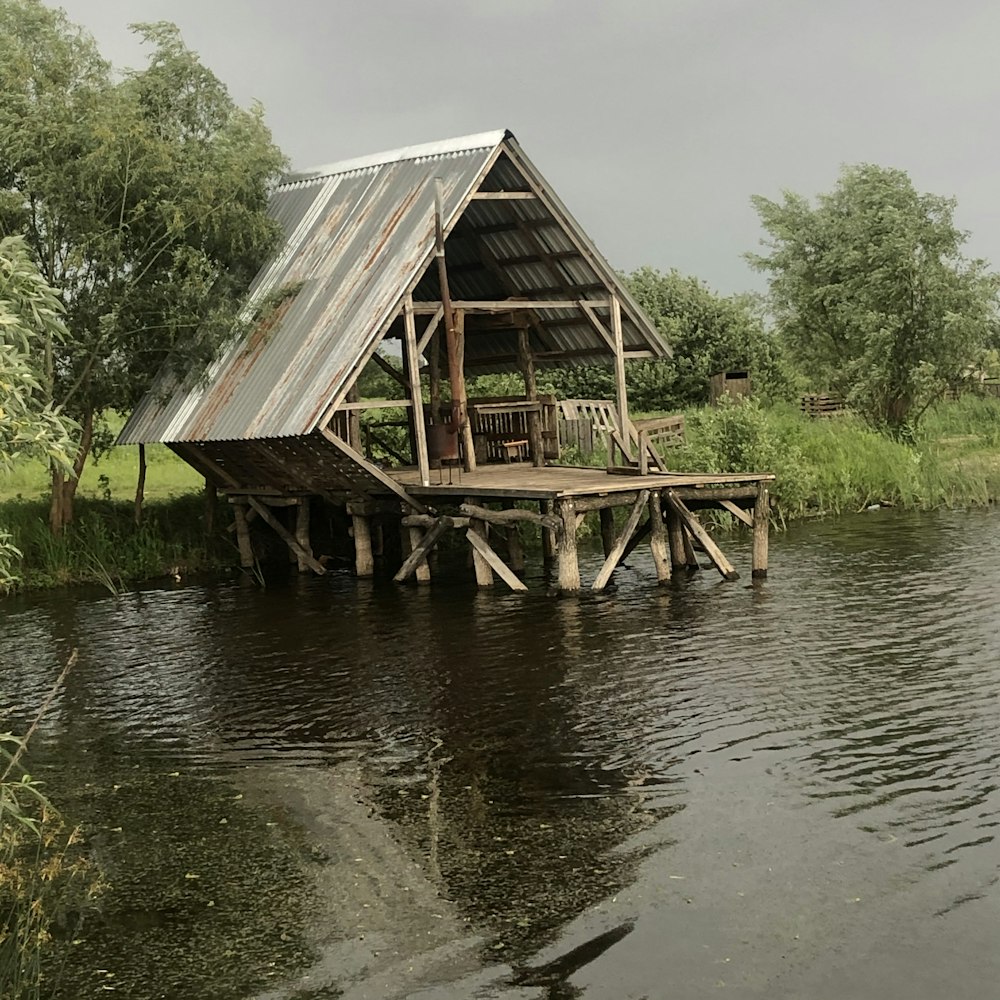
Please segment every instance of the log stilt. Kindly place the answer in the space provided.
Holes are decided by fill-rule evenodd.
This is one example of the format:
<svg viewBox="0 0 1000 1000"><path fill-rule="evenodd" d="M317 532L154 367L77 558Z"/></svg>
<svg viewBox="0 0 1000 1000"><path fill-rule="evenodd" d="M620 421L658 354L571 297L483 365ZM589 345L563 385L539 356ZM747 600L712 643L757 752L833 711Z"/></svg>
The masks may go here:
<svg viewBox="0 0 1000 1000"><path fill-rule="evenodd" d="M769 522L770 507L769 491L765 482L759 484L758 493L753 512L752 579L766 579L768 570Z"/></svg>
<svg viewBox="0 0 1000 1000"><path fill-rule="evenodd" d="M303 553L312 556L312 551L310 541L310 503L308 498L303 498L296 509L296 519L295 538ZM310 567L300 552L294 552L297 564L298 572L305 573L310 571Z"/></svg>
<svg viewBox="0 0 1000 1000"><path fill-rule="evenodd" d="M246 504L234 504L233 506L237 538L240 556L240 564L242 568L252 568L256 562L250 535Z"/></svg>
<svg viewBox="0 0 1000 1000"><path fill-rule="evenodd" d="M638 525L642 512L648 501L650 494L648 490L641 490L636 498L623 530L614 545L592 585L592 589L596 591L602 591L609 581L629 542Z"/></svg>
<svg viewBox="0 0 1000 1000"><path fill-rule="evenodd" d="M418 583L428 583L431 579L431 571L428 559L426 558L416 565L414 574ZM422 529L418 527L408 527L408 533L411 553L419 548L424 537L424 533Z"/></svg>
<svg viewBox="0 0 1000 1000"><path fill-rule="evenodd" d="M556 532L547 528L543 528L542 535L542 545L543 561L547 566L555 559L557 551L557 536ZM539 505L542 516L554 516L554 503L550 500L542 500Z"/></svg>
<svg viewBox="0 0 1000 1000"><path fill-rule="evenodd" d="M648 517L647 520L634 532L623 553L619 562L624 562L641 543L649 536L651 529L651 523Z"/></svg>
<svg viewBox="0 0 1000 1000"><path fill-rule="evenodd" d="M483 554L482 549L472 542L470 536L470 542L477 585L481 587L491 587L494 582L493 570L487 557ZM468 536L475 535L487 544L488 531L486 522L477 518L470 518L468 532ZM474 498L466 498L465 505L475 506Z"/></svg>
<svg viewBox="0 0 1000 1000"><path fill-rule="evenodd" d="M442 535L450 527L454 527L451 518L441 517L436 521L412 550L393 578L395 582L402 582L424 562Z"/></svg>
<svg viewBox="0 0 1000 1000"><path fill-rule="evenodd" d="M665 584L671 580L671 561L667 536L667 531L663 516L661 495L659 491L653 491L649 496L650 548L659 584Z"/></svg>
<svg viewBox="0 0 1000 1000"><path fill-rule="evenodd" d="M666 522L671 561L673 570L683 569L688 565L684 531L680 519L668 503L666 507Z"/></svg>
<svg viewBox="0 0 1000 1000"><path fill-rule="evenodd" d="M371 519L369 515L354 513L352 517L353 532L355 547L355 568L357 577L370 577L374 575L374 561L371 537Z"/></svg>
<svg viewBox="0 0 1000 1000"><path fill-rule="evenodd" d="M492 585L494 570L513 591L526 591L527 587L501 559L489 544L484 535L477 530L473 521L467 531L467 538L478 559L482 560L487 566L490 572L488 584L484 584L480 578L477 561L477 581L480 586Z"/></svg>
<svg viewBox="0 0 1000 1000"><path fill-rule="evenodd" d="M563 527L559 540L557 554L558 589L563 592L576 592L580 590L581 583L577 549L575 504L571 498L557 501L557 513L562 521Z"/></svg>
<svg viewBox="0 0 1000 1000"><path fill-rule="evenodd" d="M257 512L258 516L268 524L297 556L302 560L308 568L318 575L324 575L326 571L325 567L314 558L311 553L301 546L296 538L274 515L268 507L252 496L247 498L249 505Z"/></svg>
<svg viewBox="0 0 1000 1000"><path fill-rule="evenodd" d="M699 571L701 567L698 561L692 537L689 531L682 525L681 530L685 564L689 571Z"/></svg>
<svg viewBox="0 0 1000 1000"><path fill-rule="evenodd" d="M599 510L601 536L604 556L606 560L614 548L615 538L614 509L610 507L604 507Z"/></svg>
<svg viewBox="0 0 1000 1000"><path fill-rule="evenodd" d="M507 528L507 533L506 537L509 563L512 570L518 573L524 572L526 564L524 548L520 533L520 529L516 523Z"/></svg>
<svg viewBox="0 0 1000 1000"><path fill-rule="evenodd" d="M687 508L684 504L672 491L668 491L666 495L669 504L679 516L686 530L699 541L704 550L725 580L734 581L740 576L721 550L694 515Z"/></svg>

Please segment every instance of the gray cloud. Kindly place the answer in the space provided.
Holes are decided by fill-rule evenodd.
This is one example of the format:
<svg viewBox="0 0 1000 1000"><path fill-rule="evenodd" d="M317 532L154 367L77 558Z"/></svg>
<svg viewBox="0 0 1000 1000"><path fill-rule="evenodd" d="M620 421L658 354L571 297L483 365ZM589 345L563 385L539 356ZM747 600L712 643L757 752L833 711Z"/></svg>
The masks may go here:
<svg viewBox="0 0 1000 1000"><path fill-rule="evenodd" d="M115 65L140 65L143 55L125 27L129 21L171 19L241 103L261 100L276 139L298 167L491 128L509 127L615 267L630 268L646 263L696 274L726 293L761 286L741 257L761 236L749 197L789 189L810 195L831 188L841 164L868 161L907 169L919 188L959 198L958 222L973 233L969 252L1000 262L1000 210L996 206L994 167L1000 148L992 119L1000 89L995 50L1000 27L1000 7L977 0L941 4L930 0L842 0L835 4L782 0L546 0L360 0L349 2L249 0L62 0L69 17L90 29Z"/></svg>

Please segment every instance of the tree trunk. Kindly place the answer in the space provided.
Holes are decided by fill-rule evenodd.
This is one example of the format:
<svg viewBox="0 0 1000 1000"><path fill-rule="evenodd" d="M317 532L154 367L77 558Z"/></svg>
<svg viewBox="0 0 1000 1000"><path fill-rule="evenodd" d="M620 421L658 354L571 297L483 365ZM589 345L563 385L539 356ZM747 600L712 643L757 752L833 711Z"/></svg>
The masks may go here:
<svg viewBox="0 0 1000 1000"><path fill-rule="evenodd" d="M134 519L137 526L141 524L143 511L144 491L147 470L145 448L145 444L138 444L138 469L137 484L134 503Z"/></svg>
<svg viewBox="0 0 1000 1000"><path fill-rule="evenodd" d="M61 467L54 467L52 471L52 493L50 505L50 528L53 534L59 536L66 525L72 523L74 514L73 508L76 491L93 442L94 413L91 408L84 413L81 438L73 464L72 471L68 476Z"/></svg>

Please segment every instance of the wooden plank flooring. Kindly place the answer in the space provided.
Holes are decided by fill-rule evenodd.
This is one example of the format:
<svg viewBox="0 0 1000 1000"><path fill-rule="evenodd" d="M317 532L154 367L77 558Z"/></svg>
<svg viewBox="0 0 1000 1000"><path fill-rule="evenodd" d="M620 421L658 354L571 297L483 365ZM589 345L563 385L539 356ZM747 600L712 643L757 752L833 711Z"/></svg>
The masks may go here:
<svg viewBox="0 0 1000 1000"><path fill-rule="evenodd" d="M604 469L554 466L538 468L526 463L482 465L470 474L457 469L431 470L431 486L421 486L418 469L413 468L391 470L389 474L415 497L463 497L467 496L521 499L556 499L564 497L602 496L614 493L630 493L641 489L704 488L709 494L712 487L751 485L775 479L772 474L709 474L687 473L653 474L644 476L608 474Z"/></svg>

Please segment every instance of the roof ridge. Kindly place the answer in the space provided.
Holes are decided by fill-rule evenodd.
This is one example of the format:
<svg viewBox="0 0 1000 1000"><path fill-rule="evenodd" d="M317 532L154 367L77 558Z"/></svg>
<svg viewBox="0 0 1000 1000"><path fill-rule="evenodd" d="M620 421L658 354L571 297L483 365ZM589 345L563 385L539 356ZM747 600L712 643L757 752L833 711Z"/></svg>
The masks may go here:
<svg viewBox="0 0 1000 1000"><path fill-rule="evenodd" d="M507 138L514 137L510 130L502 129L477 133L433 142L414 145L339 161L315 167L292 171L283 177L279 186L346 173L352 171L386 165L390 163L494 147Z"/></svg>

